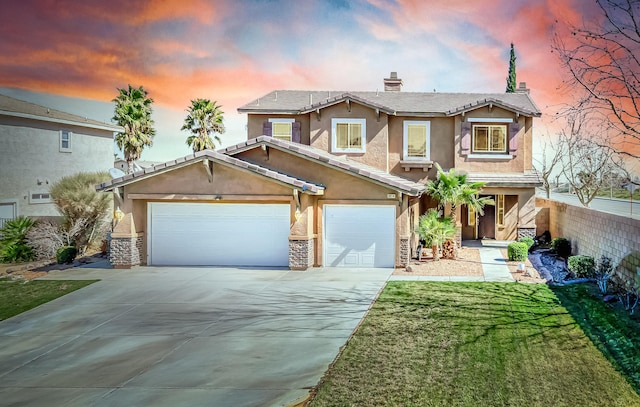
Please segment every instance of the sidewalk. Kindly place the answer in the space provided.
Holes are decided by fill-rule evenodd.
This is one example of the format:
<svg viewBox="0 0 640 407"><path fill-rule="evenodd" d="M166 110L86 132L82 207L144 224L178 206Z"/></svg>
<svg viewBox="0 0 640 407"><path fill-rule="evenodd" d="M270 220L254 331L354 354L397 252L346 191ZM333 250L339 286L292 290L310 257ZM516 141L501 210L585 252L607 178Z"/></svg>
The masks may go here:
<svg viewBox="0 0 640 407"><path fill-rule="evenodd" d="M470 241L463 241L462 246L479 249L483 272L483 277L467 276L391 276L389 281L433 281L456 282L515 282L508 268L500 250L507 247L510 241L481 240L472 240Z"/></svg>

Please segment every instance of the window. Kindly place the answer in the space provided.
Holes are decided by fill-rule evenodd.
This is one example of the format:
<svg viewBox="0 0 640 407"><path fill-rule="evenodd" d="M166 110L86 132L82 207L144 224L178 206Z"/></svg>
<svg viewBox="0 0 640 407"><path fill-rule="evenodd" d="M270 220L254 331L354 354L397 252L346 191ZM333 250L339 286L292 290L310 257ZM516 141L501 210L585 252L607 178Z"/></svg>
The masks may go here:
<svg viewBox="0 0 640 407"><path fill-rule="evenodd" d="M478 124L473 126L473 152L506 153L507 151L507 125L501 124L494 124L490 125L486 124Z"/></svg>
<svg viewBox="0 0 640 407"><path fill-rule="evenodd" d="M503 195L496 195L496 202L495 206L496 210L496 224L499 226L504 226L504 222L505 202L505 196Z"/></svg>
<svg viewBox="0 0 640 407"><path fill-rule="evenodd" d="M404 121L404 139L403 152L405 160L430 160L430 121Z"/></svg>
<svg viewBox="0 0 640 407"><path fill-rule="evenodd" d="M332 120L332 152L356 152L360 153L365 152L366 142L366 123L365 119L340 119L336 118Z"/></svg>
<svg viewBox="0 0 640 407"><path fill-rule="evenodd" d="M292 130L294 119L268 119L272 127L272 137L278 139L286 141L292 141Z"/></svg>
<svg viewBox="0 0 640 407"><path fill-rule="evenodd" d="M29 203L31 204L35 204L50 203L51 201L50 195L49 192L34 192L30 191L29 196Z"/></svg>
<svg viewBox="0 0 640 407"><path fill-rule="evenodd" d="M474 226L476 222L476 213L473 207L469 205L468 208L468 217L467 215L468 222L468 226Z"/></svg>
<svg viewBox="0 0 640 407"><path fill-rule="evenodd" d="M63 131L60 131L59 138L59 151L62 152L70 152L72 151L71 146L71 134L73 134L69 131Z"/></svg>

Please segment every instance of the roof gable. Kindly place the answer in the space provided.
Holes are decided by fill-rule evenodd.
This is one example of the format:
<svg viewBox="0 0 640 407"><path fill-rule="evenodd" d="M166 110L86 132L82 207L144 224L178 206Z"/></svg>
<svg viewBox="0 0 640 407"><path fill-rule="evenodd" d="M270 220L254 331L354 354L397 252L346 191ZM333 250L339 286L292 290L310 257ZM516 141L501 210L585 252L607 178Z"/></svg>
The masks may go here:
<svg viewBox="0 0 640 407"><path fill-rule="evenodd" d="M133 173L125 175L97 185L96 189L100 191L109 191L115 188L143 180L167 172L200 162L207 164L210 162L214 162L261 176L275 182L283 184L308 194L317 195L322 195L324 192L324 186L304 180L285 174L254 164L211 150L204 150L194 154L183 157L167 162L155 165Z"/></svg>
<svg viewBox="0 0 640 407"><path fill-rule="evenodd" d="M311 146L276 139L266 136L261 136L237 144L218 151L224 154L234 155L247 150L263 146L273 148L299 156L364 179L382 186L393 189L412 196L421 196L425 189L423 184L417 183L370 166L353 160L347 160Z"/></svg>

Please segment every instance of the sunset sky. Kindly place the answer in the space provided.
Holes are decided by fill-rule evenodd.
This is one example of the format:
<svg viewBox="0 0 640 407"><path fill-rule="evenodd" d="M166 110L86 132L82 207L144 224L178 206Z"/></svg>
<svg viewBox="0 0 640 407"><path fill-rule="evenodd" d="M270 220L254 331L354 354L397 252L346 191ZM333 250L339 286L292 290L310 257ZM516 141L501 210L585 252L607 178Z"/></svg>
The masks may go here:
<svg viewBox="0 0 640 407"><path fill-rule="evenodd" d="M221 136L224 146L246 139L246 116L236 113L238 107L275 89L344 90L382 90L382 79L395 70L404 81L404 91L478 92L504 92L506 84L510 42L515 44L517 56L517 81L525 81L546 119L537 121L537 134L545 134L552 126L553 111L568 98L566 90L559 89L562 78L560 65L551 50L551 37L558 31L563 34L567 22L575 24L597 17L595 1L573 0L408 0L328 1L314 0L282 1L274 0L158 1L3 0L0 23L0 93L108 122L113 114L112 100L120 87L143 85L155 101L154 116L157 132L153 147L143 152L143 160L163 161L191 153L185 142L187 133L179 131L192 98L210 98L223 106L227 132Z"/></svg>

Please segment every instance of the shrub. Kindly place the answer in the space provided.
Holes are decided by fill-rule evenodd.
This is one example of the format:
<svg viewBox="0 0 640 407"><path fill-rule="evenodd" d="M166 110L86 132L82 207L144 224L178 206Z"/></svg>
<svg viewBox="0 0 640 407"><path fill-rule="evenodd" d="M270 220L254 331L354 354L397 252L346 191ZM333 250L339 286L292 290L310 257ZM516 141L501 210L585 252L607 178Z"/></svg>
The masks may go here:
<svg viewBox="0 0 640 407"><path fill-rule="evenodd" d="M508 255L509 261L526 261L528 253L528 247L526 243L518 242L513 242L508 245Z"/></svg>
<svg viewBox="0 0 640 407"><path fill-rule="evenodd" d="M609 257L602 255L596 266L595 275L596 281L599 289L602 294L606 294L607 290L608 280L610 279L614 272L613 266Z"/></svg>
<svg viewBox="0 0 640 407"><path fill-rule="evenodd" d="M533 238L528 237L525 237L521 238L517 241L519 242L527 244L529 250L534 246L535 242Z"/></svg>
<svg viewBox="0 0 640 407"><path fill-rule="evenodd" d="M5 225L0 232L2 239L0 239L0 261L5 263L22 262L33 260L33 253L31 248L26 241L26 235L31 227L34 225L35 221L25 217L19 217L5 223Z"/></svg>
<svg viewBox="0 0 640 407"><path fill-rule="evenodd" d="M57 249L56 257L58 264L69 264L73 262L76 257L78 253L77 248L70 246L64 246Z"/></svg>
<svg viewBox="0 0 640 407"><path fill-rule="evenodd" d="M581 278L590 277L594 276L595 272L595 263L593 257L589 256L575 255L577 256L570 256L568 259L568 267L570 271L574 272L576 276Z"/></svg>
<svg viewBox="0 0 640 407"><path fill-rule="evenodd" d="M50 192L52 200L58 210L64 216L63 229L69 241L68 245L75 245L82 255L91 244L102 240L108 226L108 216L112 203L112 197L110 193L96 191L95 185L110 179L109 173L104 172L98 173L80 173L62 178L51 186Z"/></svg>
<svg viewBox="0 0 640 407"><path fill-rule="evenodd" d="M571 243L568 239L564 238L554 238L551 243L551 249L559 256L565 258L569 257L571 254Z"/></svg>
<svg viewBox="0 0 640 407"><path fill-rule="evenodd" d="M64 246L65 242L63 234L59 227L48 221L39 221L29 230L26 236L26 243L32 248L36 260L47 260L56 257L57 251L60 247Z"/></svg>

